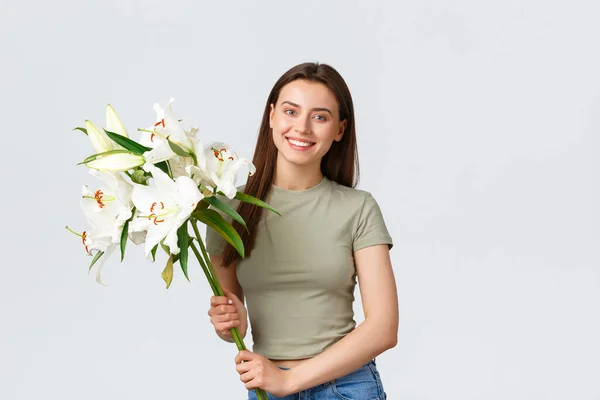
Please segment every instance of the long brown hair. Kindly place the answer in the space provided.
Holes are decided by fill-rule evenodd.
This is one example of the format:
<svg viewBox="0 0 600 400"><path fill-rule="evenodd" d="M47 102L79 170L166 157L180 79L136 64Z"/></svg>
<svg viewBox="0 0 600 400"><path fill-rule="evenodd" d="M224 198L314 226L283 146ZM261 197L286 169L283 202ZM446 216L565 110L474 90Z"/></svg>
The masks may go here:
<svg viewBox="0 0 600 400"><path fill-rule="evenodd" d="M253 162L257 172L248 178L244 192L264 201L269 193L273 181L278 151L273 141L270 125L270 104L276 105L282 88L289 83L299 79L322 83L332 91L338 101L340 121L347 120L347 124L342 138L339 142L334 141L330 149L321 160L321 170L324 176L331 180L348 187L354 187L358 184L359 170L353 103L350 92L342 76L333 68L327 64L311 63L303 63L292 68L283 74L275 84L270 93L266 103L253 157ZM246 257L250 256L255 240L256 231L263 212L262 208L247 203L241 202L237 210L247 224L248 232L238 222L234 221L233 226L239 234L244 244ZM241 258L236 250L228 244L223 255L223 265L227 266Z"/></svg>

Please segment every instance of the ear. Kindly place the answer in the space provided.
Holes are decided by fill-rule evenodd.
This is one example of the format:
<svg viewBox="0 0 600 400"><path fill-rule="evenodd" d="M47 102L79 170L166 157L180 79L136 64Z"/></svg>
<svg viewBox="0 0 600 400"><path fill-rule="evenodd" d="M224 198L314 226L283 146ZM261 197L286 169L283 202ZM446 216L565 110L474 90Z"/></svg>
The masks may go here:
<svg viewBox="0 0 600 400"><path fill-rule="evenodd" d="M272 124L275 110L274 104L272 102L270 105L270 109L269 122L270 128L272 128Z"/></svg>
<svg viewBox="0 0 600 400"><path fill-rule="evenodd" d="M347 121L345 118L340 124L340 126L337 134L334 140L338 142L341 141L342 138L345 131L345 129L347 125Z"/></svg>

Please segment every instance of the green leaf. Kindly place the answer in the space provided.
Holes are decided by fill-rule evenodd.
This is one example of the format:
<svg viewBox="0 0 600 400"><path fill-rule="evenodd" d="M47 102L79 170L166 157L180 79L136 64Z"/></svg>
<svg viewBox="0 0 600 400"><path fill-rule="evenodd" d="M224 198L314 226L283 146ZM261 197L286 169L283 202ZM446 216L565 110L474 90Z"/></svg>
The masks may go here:
<svg viewBox="0 0 600 400"><path fill-rule="evenodd" d="M162 170L162 171L170 176L171 176L169 173L169 168L166 161L163 161L156 164L154 165L158 168Z"/></svg>
<svg viewBox="0 0 600 400"><path fill-rule="evenodd" d="M208 208L210 204L205 200L209 197L204 197L197 205L195 210L197 211L199 210Z"/></svg>
<svg viewBox="0 0 600 400"><path fill-rule="evenodd" d="M203 210L196 211L192 213L192 217L207 225L213 229L235 248L242 258L244 258L244 245L237 231L217 212L211 209L201 209Z"/></svg>
<svg viewBox="0 0 600 400"><path fill-rule="evenodd" d="M235 196L234 198L244 202L259 206L260 207L268 209L273 212L280 216L281 216L281 214L271 206L265 202L250 195L238 191ZM219 194L223 194L220 191Z"/></svg>
<svg viewBox="0 0 600 400"><path fill-rule="evenodd" d="M152 149L136 142L129 138L113 132L107 131L105 128L104 131L113 141L121 146L126 149L136 154L143 154L144 152L152 150Z"/></svg>
<svg viewBox="0 0 600 400"><path fill-rule="evenodd" d="M98 251L93 258L89 267L88 270L89 272L93 266L100 258L104 253L104 251Z"/></svg>
<svg viewBox="0 0 600 400"><path fill-rule="evenodd" d="M166 286L167 290L169 288L173 278L173 261L172 256L169 256L167 263L164 269L161 274L162 279L166 282Z"/></svg>
<svg viewBox="0 0 600 400"><path fill-rule="evenodd" d="M129 220L127 220L124 225L123 228L121 235L120 241L121 261L121 262L124 260L126 244L127 242L128 236Z"/></svg>
<svg viewBox="0 0 600 400"><path fill-rule="evenodd" d="M87 129L82 127L77 127L72 130L79 130L86 134L87 136L88 134Z"/></svg>
<svg viewBox="0 0 600 400"><path fill-rule="evenodd" d="M151 251L152 258L155 263L156 259L156 253L158 248L158 244L156 245L155 245L153 249Z"/></svg>
<svg viewBox="0 0 600 400"><path fill-rule="evenodd" d="M167 255L171 255L170 250L170 248L166 245L164 244L164 240L161 240L159 243L161 247L166 253Z"/></svg>
<svg viewBox="0 0 600 400"><path fill-rule="evenodd" d="M177 230L178 240L178 246L180 250L179 257L179 261L183 272L187 280L190 281L187 270L188 258L189 235L188 230L187 221Z"/></svg>
<svg viewBox="0 0 600 400"><path fill-rule="evenodd" d="M212 196L203 198L204 201L215 208L225 213L230 216L235 220L239 222L244 228L248 229L245 222L241 216L232 208L230 206L214 196Z"/></svg>
<svg viewBox="0 0 600 400"><path fill-rule="evenodd" d="M175 143L170 140L170 137L171 136L167 137L167 141L170 147L174 153L180 156L186 157L190 157L190 155L189 151L184 150L182 147Z"/></svg>

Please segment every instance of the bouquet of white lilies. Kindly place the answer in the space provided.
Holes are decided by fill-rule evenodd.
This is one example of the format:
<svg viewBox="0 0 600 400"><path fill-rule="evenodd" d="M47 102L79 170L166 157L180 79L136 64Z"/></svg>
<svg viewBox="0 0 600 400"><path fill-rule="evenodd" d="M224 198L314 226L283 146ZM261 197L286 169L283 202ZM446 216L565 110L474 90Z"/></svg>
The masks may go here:
<svg viewBox="0 0 600 400"><path fill-rule="evenodd" d="M246 226L241 216L218 197L224 196L276 211L266 203L236 190L236 179L239 168L247 164L251 176L255 171L253 164L230 149L226 144L216 142L204 148L195 128L184 129L171 110L172 98L165 110L155 103L157 119L154 125L146 129L138 129L142 135L138 143L131 139L110 103L106 109L106 127L102 130L90 121L85 121L86 127L74 128L87 134L96 153L80 162L90 169L90 174L99 180L93 187L83 186L81 206L91 229L79 233L67 227L68 230L81 237L86 253L92 257L88 272L96 265L96 281L104 285L101 278L102 266L119 245L122 262L128 238L136 244L144 244L146 257L155 261L159 246L168 256L162 275L168 289L173 278L174 264L178 263L188 281L188 256L190 247L203 270L214 295L223 296L223 292L213 268L198 229L198 222L208 225L221 235L244 257L244 245L236 230L217 210ZM231 328L232 335L239 351L246 348L237 328ZM257 388L258 399L267 399L266 393ZM188 229L188 225L193 229L193 236Z"/></svg>

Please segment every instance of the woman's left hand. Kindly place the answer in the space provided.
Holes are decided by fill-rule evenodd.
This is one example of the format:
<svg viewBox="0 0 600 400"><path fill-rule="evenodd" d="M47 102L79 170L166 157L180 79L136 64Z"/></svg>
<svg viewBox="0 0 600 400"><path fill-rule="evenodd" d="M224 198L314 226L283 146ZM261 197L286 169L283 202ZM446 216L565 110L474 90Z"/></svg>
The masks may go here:
<svg viewBox="0 0 600 400"><path fill-rule="evenodd" d="M248 350L242 350L235 356L236 369L240 376L240 380L245 383L246 389L251 390L259 388L277 397L283 397L292 394L289 387L290 385L289 370L282 370L267 358L257 353L254 353Z"/></svg>

